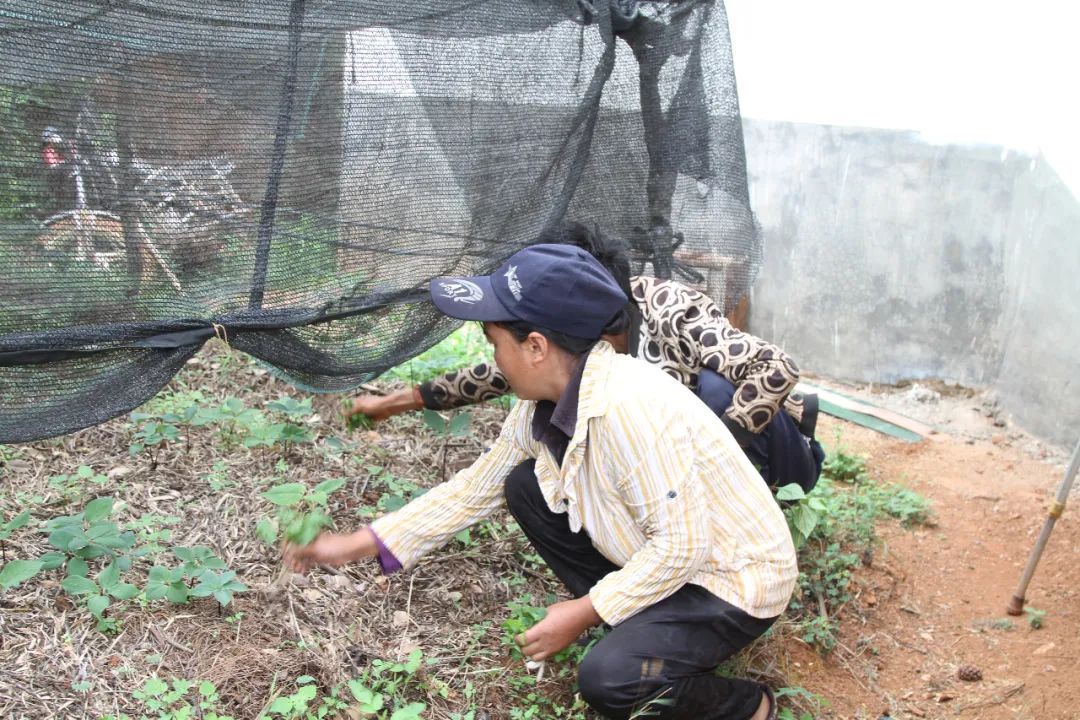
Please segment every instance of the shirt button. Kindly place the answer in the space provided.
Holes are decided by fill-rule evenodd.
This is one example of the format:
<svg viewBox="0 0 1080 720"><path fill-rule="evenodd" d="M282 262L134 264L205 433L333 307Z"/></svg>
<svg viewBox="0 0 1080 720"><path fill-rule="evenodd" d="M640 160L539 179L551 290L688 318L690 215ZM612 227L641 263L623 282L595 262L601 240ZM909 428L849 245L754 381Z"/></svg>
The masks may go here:
<svg viewBox="0 0 1080 720"><path fill-rule="evenodd" d="M677 497L677 492L673 490L672 490L667 493L667 497L670 499L673 499Z"/></svg>

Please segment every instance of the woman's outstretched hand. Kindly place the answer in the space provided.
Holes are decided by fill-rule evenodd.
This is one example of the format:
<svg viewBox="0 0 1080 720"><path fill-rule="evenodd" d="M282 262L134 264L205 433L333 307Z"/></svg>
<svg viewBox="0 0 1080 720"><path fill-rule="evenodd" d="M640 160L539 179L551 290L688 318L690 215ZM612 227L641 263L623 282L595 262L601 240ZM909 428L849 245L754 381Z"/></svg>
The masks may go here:
<svg viewBox="0 0 1080 720"><path fill-rule="evenodd" d="M371 530L366 527L353 533L343 534L324 532L319 535L309 545L299 546L287 543L282 548L282 562L291 572L306 573L312 566L321 565L338 567L365 557L374 557L378 552L375 537Z"/></svg>
<svg viewBox="0 0 1080 720"><path fill-rule="evenodd" d="M355 397L351 402L346 414L346 420L356 415L363 415L375 422L379 422L404 412L418 410L423 407L423 402L416 387L397 391L384 396L366 394Z"/></svg>

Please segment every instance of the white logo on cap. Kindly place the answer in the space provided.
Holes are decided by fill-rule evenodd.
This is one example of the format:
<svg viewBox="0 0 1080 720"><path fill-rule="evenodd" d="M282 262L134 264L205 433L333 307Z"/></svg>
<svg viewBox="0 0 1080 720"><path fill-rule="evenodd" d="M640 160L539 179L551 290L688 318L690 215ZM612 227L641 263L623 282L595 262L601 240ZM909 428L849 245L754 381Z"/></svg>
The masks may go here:
<svg viewBox="0 0 1080 720"><path fill-rule="evenodd" d="M439 283L444 297L449 298L456 302L472 304L483 300L484 294L481 288L471 281L460 279Z"/></svg>
<svg viewBox="0 0 1080 720"><path fill-rule="evenodd" d="M522 286L516 274L517 266L510 266L508 270L504 275L507 279L507 284L510 291L516 300L521 301L522 297Z"/></svg>

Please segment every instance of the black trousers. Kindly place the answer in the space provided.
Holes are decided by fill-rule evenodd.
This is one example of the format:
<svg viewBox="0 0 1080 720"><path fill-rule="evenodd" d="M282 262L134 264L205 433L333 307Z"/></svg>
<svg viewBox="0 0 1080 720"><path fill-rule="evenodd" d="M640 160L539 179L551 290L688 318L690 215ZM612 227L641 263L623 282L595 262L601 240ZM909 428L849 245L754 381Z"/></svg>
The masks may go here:
<svg viewBox="0 0 1080 720"><path fill-rule="evenodd" d="M818 440L805 437L789 415L781 408L768 424L743 450L772 488L795 482L807 493L817 484L825 455ZM718 416L722 416L732 402L736 389L730 381L710 369L703 369L699 372L697 395Z"/></svg>
<svg viewBox="0 0 1080 720"><path fill-rule="evenodd" d="M593 709L611 720L623 720L646 707L650 712L644 716L672 720L744 720L752 716L763 698L763 687L751 681L714 676L713 669L764 633L776 619L757 619L700 587L689 583L669 597L616 626L588 652L579 670L579 685L582 696ZM566 515L549 511L535 476L534 461L526 461L511 473L504 488L509 509L539 554L575 597L585 596L598 580L619 568L598 552L585 532L571 533Z"/></svg>

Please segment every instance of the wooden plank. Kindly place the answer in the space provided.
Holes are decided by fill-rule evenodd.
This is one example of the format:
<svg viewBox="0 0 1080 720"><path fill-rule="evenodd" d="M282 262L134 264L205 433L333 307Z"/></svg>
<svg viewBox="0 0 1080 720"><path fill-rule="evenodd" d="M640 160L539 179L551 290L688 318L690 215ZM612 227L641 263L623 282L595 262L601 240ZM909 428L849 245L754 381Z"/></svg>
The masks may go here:
<svg viewBox="0 0 1080 720"><path fill-rule="evenodd" d="M799 392L807 392L817 394L820 400L826 401L838 408L869 416L904 429L923 437L929 437L938 434L938 430L931 426L893 411L872 405L863 401L805 382L799 382L795 390Z"/></svg>

